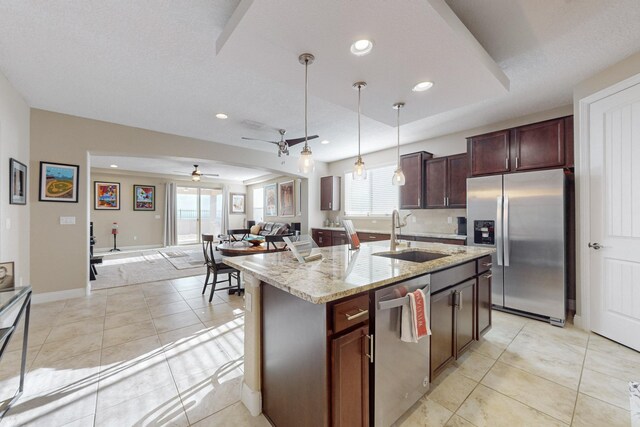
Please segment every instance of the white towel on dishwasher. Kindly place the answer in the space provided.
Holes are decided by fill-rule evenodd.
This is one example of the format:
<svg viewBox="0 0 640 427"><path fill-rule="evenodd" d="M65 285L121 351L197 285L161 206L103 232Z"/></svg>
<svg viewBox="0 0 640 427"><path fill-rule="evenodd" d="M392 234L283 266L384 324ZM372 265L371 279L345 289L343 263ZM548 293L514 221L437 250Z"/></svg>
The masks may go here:
<svg viewBox="0 0 640 427"><path fill-rule="evenodd" d="M428 310L427 305L429 301L425 296L421 290L417 290L411 293L408 293L409 303L402 306L401 323L401 341L415 343L420 339L431 334L428 316Z"/></svg>
<svg viewBox="0 0 640 427"><path fill-rule="evenodd" d="M417 338L415 334L414 318L412 310L412 305L410 301L414 297L412 293L408 293L406 298L409 298L409 302L402 306L401 321L401 341L405 342L416 343L418 342Z"/></svg>

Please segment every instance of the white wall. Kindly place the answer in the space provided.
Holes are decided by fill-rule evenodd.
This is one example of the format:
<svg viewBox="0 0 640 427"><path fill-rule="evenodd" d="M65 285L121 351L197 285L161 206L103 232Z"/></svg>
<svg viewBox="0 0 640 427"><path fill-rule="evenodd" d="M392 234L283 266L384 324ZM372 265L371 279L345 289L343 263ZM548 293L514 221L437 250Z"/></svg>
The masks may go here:
<svg viewBox="0 0 640 427"><path fill-rule="evenodd" d="M9 203L9 159L13 158L29 166L30 126L30 109L19 93L15 90L4 76L0 73L0 166L1 177L0 182L0 262L14 261L15 270L15 282L17 286L30 284L30 210L33 205L28 199L26 205L13 205ZM28 187L37 186L37 181L28 181Z"/></svg>

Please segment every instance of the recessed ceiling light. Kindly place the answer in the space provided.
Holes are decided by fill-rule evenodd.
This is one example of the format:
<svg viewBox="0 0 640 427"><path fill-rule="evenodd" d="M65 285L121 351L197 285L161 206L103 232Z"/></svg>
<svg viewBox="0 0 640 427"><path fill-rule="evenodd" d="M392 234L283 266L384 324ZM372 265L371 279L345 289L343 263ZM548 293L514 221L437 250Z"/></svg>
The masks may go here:
<svg viewBox="0 0 640 427"><path fill-rule="evenodd" d="M216 114L216 116L218 119L227 119L228 117L228 115L223 113L220 113Z"/></svg>
<svg viewBox="0 0 640 427"><path fill-rule="evenodd" d="M412 90L415 92L420 92L425 91L429 89L434 86L433 82L428 81L424 81L415 85Z"/></svg>
<svg viewBox="0 0 640 427"><path fill-rule="evenodd" d="M113 168L118 168L118 165L114 164L111 164L110 167Z"/></svg>
<svg viewBox="0 0 640 427"><path fill-rule="evenodd" d="M373 43L369 40L363 39L364 40L359 40L355 42L351 45L351 53L357 56L362 56L370 53L373 47Z"/></svg>
<svg viewBox="0 0 640 427"><path fill-rule="evenodd" d="M323 140L322 139L321 144L325 144L324 145L331 143L330 142L329 140Z"/></svg>

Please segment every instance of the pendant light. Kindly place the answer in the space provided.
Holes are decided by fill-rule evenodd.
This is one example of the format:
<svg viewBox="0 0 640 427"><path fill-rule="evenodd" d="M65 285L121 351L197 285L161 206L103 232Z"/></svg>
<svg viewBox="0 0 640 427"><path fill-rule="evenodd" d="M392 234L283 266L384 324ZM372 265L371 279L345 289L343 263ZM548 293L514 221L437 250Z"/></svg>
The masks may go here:
<svg viewBox="0 0 640 427"><path fill-rule="evenodd" d="M366 87L366 82L357 82L353 84L353 88L358 90L358 155L356 160L354 164L353 174L352 175L354 180L365 180L367 176L366 168L361 156L361 92L362 88Z"/></svg>
<svg viewBox="0 0 640 427"><path fill-rule="evenodd" d="M312 54L304 53L299 56L299 62L305 66L305 95L304 99L305 105L304 113L305 117L305 143L298 162L298 169L300 173L311 173L314 169L314 161L312 157L312 153L308 145L308 72L308 65L313 63L315 58Z"/></svg>
<svg viewBox="0 0 640 427"><path fill-rule="evenodd" d="M405 104L401 102L393 104L393 108L397 110L397 167L392 178L392 184L397 186L401 186L405 185L405 176L402 170L400 160L400 109L404 107Z"/></svg>

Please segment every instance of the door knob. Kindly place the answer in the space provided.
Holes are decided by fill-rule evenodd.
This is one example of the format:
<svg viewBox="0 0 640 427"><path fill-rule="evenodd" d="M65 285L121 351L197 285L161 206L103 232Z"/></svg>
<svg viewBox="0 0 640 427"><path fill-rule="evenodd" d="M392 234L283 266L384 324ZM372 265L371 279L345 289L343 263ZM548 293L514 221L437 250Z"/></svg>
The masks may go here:
<svg viewBox="0 0 640 427"><path fill-rule="evenodd" d="M594 248L592 249L598 250L602 248L602 247L603 246L596 242L597 243L589 243L588 246L590 248Z"/></svg>

